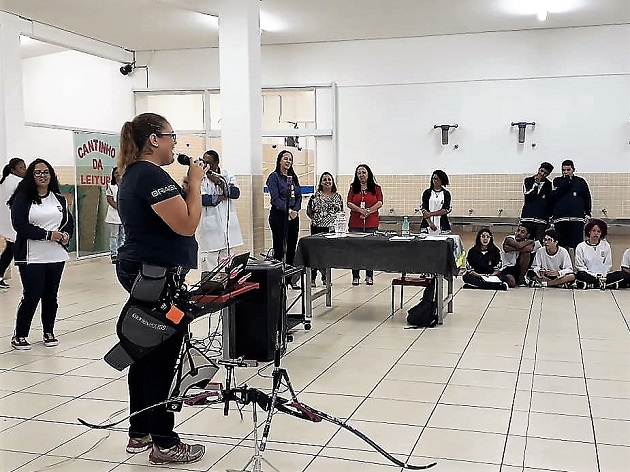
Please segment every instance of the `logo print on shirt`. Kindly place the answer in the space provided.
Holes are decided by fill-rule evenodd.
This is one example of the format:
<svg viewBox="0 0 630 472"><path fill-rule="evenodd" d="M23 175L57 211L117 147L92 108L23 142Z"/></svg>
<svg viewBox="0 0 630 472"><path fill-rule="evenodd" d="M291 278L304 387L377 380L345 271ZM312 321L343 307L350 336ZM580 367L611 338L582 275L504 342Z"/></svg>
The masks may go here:
<svg viewBox="0 0 630 472"><path fill-rule="evenodd" d="M151 192L151 196L155 198L159 196L160 195L168 193L173 191L177 191L177 189L176 185L172 184L165 187L159 188Z"/></svg>

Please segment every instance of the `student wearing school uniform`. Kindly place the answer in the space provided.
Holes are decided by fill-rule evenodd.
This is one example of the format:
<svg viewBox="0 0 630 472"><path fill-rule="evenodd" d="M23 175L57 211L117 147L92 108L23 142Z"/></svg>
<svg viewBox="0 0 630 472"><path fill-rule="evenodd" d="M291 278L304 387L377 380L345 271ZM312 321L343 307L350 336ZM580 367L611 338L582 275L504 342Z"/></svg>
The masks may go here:
<svg viewBox="0 0 630 472"><path fill-rule="evenodd" d="M604 221L597 219L592 219L585 225L585 232L586 240L579 244L576 249L575 255L576 283L578 288L584 289L597 287L603 290L607 288L618 288L620 283L624 278L623 272L619 271L611 272L612 264L612 252L611 247L606 239L607 231L607 226Z"/></svg>
<svg viewBox="0 0 630 472"><path fill-rule="evenodd" d="M531 268L528 272L528 277L532 282L532 286L537 287L569 287L569 284L575 280L575 276L570 256L567 250L559 245L560 234L554 229L547 229L543 239L544 247L537 250Z"/></svg>

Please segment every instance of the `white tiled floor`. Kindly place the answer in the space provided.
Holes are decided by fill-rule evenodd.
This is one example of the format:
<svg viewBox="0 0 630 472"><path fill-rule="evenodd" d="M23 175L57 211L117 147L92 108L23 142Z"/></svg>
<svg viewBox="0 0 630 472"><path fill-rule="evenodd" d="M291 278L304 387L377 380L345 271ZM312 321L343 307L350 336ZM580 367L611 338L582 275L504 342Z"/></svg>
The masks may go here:
<svg viewBox="0 0 630 472"><path fill-rule="evenodd" d="M377 274L375 286L350 288L348 272L335 270L333 307L327 308L317 299L312 331L297 331L283 362L303 402L349 421L400 459L417 465L437 461L436 472L531 472L535 471L630 472L630 290L602 292L520 288L500 293L458 290L455 299L455 313L447 317L443 326L429 330L406 330L402 311L389 318L391 275ZM14 277L11 288L0 295L0 471L133 472L148 470L147 454L127 455L125 425L112 431L91 431L77 423L77 416L98 423L126 415L126 378L102 362L102 355L115 343L114 326L125 295L114 278L113 267L104 259L69 264L63 279L57 328L60 345L52 350L42 346L40 322L36 319L29 340L35 344L30 352L13 352L9 345L21 285ZM398 469L349 432L327 423L309 423L278 414L274 419L266 458L284 472L381 472ZM208 452L201 462L172 468L191 471L218 471L242 467L251 455L251 418L242 421L236 412L225 418L220 408L186 408L178 416L178 431L184 438L205 443ZM255 369L238 370L238 380L269 390L271 380L257 376Z"/></svg>

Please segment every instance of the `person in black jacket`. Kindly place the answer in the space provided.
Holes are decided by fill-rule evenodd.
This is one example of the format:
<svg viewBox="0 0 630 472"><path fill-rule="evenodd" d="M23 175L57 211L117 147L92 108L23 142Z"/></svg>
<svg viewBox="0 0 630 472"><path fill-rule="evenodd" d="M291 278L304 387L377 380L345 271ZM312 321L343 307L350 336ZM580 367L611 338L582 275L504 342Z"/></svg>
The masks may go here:
<svg viewBox="0 0 630 472"><path fill-rule="evenodd" d="M524 204L522 208L520 222L529 223L533 231L532 236L541 242L547 227L551 209L551 199L552 185L551 181L547 178L553 170L554 166L547 162L541 163L538 171L535 175L525 178L523 184Z"/></svg>
<svg viewBox="0 0 630 472"><path fill-rule="evenodd" d="M483 228L478 231L474 246L469 249L467 256L467 271L463 276L464 283L463 288L474 288L494 290L508 290L508 284L500 281L487 281L484 277L490 276L497 276L497 280L500 273L501 261L501 255L499 250L493 241L493 234L489 228Z"/></svg>
<svg viewBox="0 0 630 472"><path fill-rule="evenodd" d="M573 160L564 160L562 164L562 176L553 179L553 188L552 197L553 203L552 220L555 228L560 234L559 244L564 247L575 249L577 245L583 241L584 225L591 217L592 205L591 195L587 182L581 177L574 175L575 169Z"/></svg>
<svg viewBox="0 0 630 472"><path fill-rule="evenodd" d="M43 159L35 159L27 168L24 178L18 185L14 194L9 200L12 223L16 231L16 240L13 248L15 261L18 267L23 288L23 294L17 310L15 330L11 345L14 349L27 350L32 348L27 339L36 309L41 299L41 314L43 333L43 342L46 347L58 346L58 341L54 334L54 325L58 308L57 296L65 263L68 259L67 247L74 230L74 223L65 198L61 195L57 178L52 166Z"/></svg>
<svg viewBox="0 0 630 472"><path fill-rule="evenodd" d="M421 210L423 218L421 224L421 228L426 228L429 234L439 234L443 232L449 232L451 228L448 216L452 209L451 202L451 194L446 188L449 183L449 179L446 173L441 170L436 170L432 173L429 188L425 189L421 197Z"/></svg>

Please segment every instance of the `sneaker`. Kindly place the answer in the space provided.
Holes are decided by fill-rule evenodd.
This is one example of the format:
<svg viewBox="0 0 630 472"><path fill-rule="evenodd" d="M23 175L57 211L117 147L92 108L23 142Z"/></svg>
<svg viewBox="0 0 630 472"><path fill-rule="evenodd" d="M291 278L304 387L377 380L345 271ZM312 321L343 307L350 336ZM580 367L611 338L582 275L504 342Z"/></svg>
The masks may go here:
<svg viewBox="0 0 630 472"><path fill-rule="evenodd" d="M311 288L316 288L316 281L313 279L311 282Z"/></svg>
<svg viewBox="0 0 630 472"><path fill-rule="evenodd" d="M505 282L502 282L502 288L499 290L506 291L509 289L509 285Z"/></svg>
<svg viewBox="0 0 630 472"><path fill-rule="evenodd" d="M599 287L602 291L606 290L606 282L605 278L601 278L600 280L599 278Z"/></svg>
<svg viewBox="0 0 630 472"><path fill-rule="evenodd" d="M581 280L579 280L575 282L575 284L577 289L585 290L589 288L587 283Z"/></svg>
<svg viewBox="0 0 630 472"><path fill-rule="evenodd" d="M133 454L142 452L152 448L153 444L151 435L147 435L140 438L130 438L126 447L126 452Z"/></svg>
<svg viewBox="0 0 630 472"><path fill-rule="evenodd" d="M54 347L58 345L59 343L58 339L55 337L53 333L44 333L43 338L43 342L45 347Z"/></svg>
<svg viewBox="0 0 630 472"><path fill-rule="evenodd" d="M353 286L358 286L360 282L360 279L358 278L353 278L352 283Z"/></svg>
<svg viewBox="0 0 630 472"><path fill-rule="evenodd" d="M366 279L365 280L367 285L374 285L374 282L372 277L366 277Z"/></svg>
<svg viewBox="0 0 630 472"><path fill-rule="evenodd" d="M293 282L289 284L293 290L301 290L299 283L295 282Z"/></svg>
<svg viewBox="0 0 630 472"><path fill-rule="evenodd" d="M0 278L0 289L6 289L10 288L9 284L2 278Z"/></svg>
<svg viewBox="0 0 630 472"><path fill-rule="evenodd" d="M19 350L30 350L31 346L26 339L27 338L21 337L13 337L11 340L11 345L14 349Z"/></svg>
<svg viewBox="0 0 630 472"><path fill-rule="evenodd" d="M181 442L176 445L167 449L163 449L153 444L149 457L149 462L154 465L160 465L172 463L190 463L198 461L205 455L205 446L198 444L186 444Z"/></svg>
<svg viewBox="0 0 630 472"><path fill-rule="evenodd" d="M472 289L477 288L474 285L466 283L465 282L462 286L462 289Z"/></svg>

